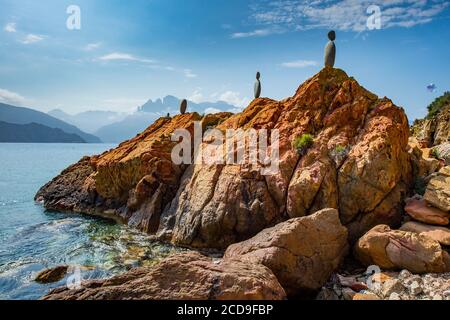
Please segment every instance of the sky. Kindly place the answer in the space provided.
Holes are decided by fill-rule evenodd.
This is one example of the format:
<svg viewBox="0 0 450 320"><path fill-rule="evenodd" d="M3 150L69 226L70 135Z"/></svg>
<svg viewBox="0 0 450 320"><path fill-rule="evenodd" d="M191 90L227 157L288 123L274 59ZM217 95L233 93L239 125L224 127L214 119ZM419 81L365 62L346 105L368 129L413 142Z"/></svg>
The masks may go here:
<svg viewBox="0 0 450 320"><path fill-rule="evenodd" d="M429 103L450 88L450 2L440 0L312 0L306 1L288 0L71 0L0 0L0 102L48 111L57 108L73 114L89 110L110 110L120 112L131 112L148 100L171 95L197 102L222 100L244 108L252 97L256 71L261 71L262 96L278 99L292 96L300 84L323 68L323 55L329 29L336 30L337 57L335 67L343 69L363 86L381 97L386 96L405 109L410 120L424 116ZM432 82L437 89L431 93L426 87Z"/></svg>

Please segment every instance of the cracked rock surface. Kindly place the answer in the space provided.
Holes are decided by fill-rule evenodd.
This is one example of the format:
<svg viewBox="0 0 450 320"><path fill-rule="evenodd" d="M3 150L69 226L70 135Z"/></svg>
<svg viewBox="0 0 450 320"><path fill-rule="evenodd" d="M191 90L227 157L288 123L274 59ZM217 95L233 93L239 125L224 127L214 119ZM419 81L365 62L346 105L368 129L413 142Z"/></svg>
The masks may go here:
<svg viewBox="0 0 450 320"><path fill-rule="evenodd" d="M341 222L348 228L350 241L355 241L377 224L399 225L403 210L403 200L412 182L408 148L409 125L404 110L396 106L388 98L379 98L365 89L340 69L325 68L301 85L293 96L281 101L264 98L255 99L243 112L233 115L226 113L202 116L194 113L159 119L141 134L102 155L86 158L63 172L38 192L36 199L43 202L46 208L109 216L125 222L139 229L181 246L224 249L231 244L249 239L264 229L291 218L306 216L325 208L338 208ZM203 128L232 129L267 129L270 134L275 129L279 130L279 171L272 175L261 175L262 164L255 166L226 164L216 165L197 164L187 165L174 165L170 159L170 152L175 144L169 137L175 130L182 128L192 132L193 121L201 120ZM314 136L314 144L308 149L300 152L294 148L294 140L304 134Z"/></svg>
<svg viewBox="0 0 450 320"><path fill-rule="evenodd" d="M245 262L233 260L225 261L213 261L209 258L194 252L188 252L171 256L162 261L153 268L138 268L106 280L95 280L82 283L80 289L69 289L65 287L54 289L41 299L45 300L254 300L278 300L285 299L285 292L269 269L261 265L255 265Z"/></svg>

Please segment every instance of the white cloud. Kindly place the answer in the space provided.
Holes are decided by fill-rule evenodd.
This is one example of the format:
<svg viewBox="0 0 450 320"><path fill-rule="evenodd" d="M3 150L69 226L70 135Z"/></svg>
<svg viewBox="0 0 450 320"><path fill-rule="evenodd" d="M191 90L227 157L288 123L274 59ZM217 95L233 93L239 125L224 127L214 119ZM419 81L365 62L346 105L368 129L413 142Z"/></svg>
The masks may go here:
<svg viewBox="0 0 450 320"><path fill-rule="evenodd" d="M117 52L114 52L103 56L99 58L99 60L104 61L132 61L146 63L152 63L156 62L154 60L141 58L135 56L130 54Z"/></svg>
<svg viewBox="0 0 450 320"><path fill-rule="evenodd" d="M223 111L216 108L206 108L205 111L206 114L213 114L222 112Z"/></svg>
<svg viewBox="0 0 450 320"><path fill-rule="evenodd" d="M31 44L39 42L45 39L45 36L41 35L32 34L28 34L24 39L20 41L23 44Z"/></svg>
<svg viewBox="0 0 450 320"><path fill-rule="evenodd" d="M308 1L294 0L279 0L277 1L263 1L251 6L252 13L250 19L255 25L265 28L272 27L283 28L287 28L291 30L300 30L332 28L337 30L361 32L367 30L367 19L371 15L367 13L368 6L375 5L380 6L381 14L382 28L401 27L409 27L430 22L447 8L449 4L447 0L435 0L431 1L421 0L315 0Z"/></svg>
<svg viewBox="0 0 450 320"><path fill-rule="evenodd" d="M16 23L7 23L5 27L4 26L4 31L11 33L15 33L17 31L16 28Z"/></svg>
<svg viewBox="0 0 450 320"><path fill-rule="evenodd" d="M84 49L86 51L92 51L97 49L102 45L99 41L98 43L91 43L85 46Z"/></svg>
<svg viewBox="0 0 450 320"><path fill-rule="evenodd" d="M189 100L196 103L200 103L204 101L204 97L199 88L193 92L193 94L187 99Z"/></svg>
<svg viewBox="0 0 450 320"><path fill-rule="evenodd" d="M197 75L193 73L191 69L185 69L183 70L185 77L190 78L196 78L197 76Z"/></svg>
<svg viewBox="0 0 450 320"><path fill-rule="evenodd" d="M241 93L234 91L227 91L217 96L219 101L223 101L238 107L241 108L245 107L250 103L250 99L246 97L241 97Z"/></svg>
<svg viewBox="0 0 450 320"><path fill-rule="evenodd" d="M120 110L120 112L127 113L132 113L136 111L138 106L140 106L144 104L147 100L147 99L125 98L112 98L110 99L106 99L101 102L102 105L106 108L116 110Z"/></svg>
<svg viewBox="0 0 450 320"><path fill-rule="evenodd" d="M281 64L282 67L291 68L304 68L318 65L318 62L316 61L304 60L295 60L297 61L285 62Z"/></svg>
<svg viewBox="0 0 450 320"><path fill-rule="evenodd" d="M238 109L232 108L234 109L226 111L233 112L240 112L242 108L246 107L250 103L250 99L246 97L242 97L239 92L229 90L221 93L213 93L207 97L201 92L201 88L195 90L191 96L187 99L195 103L210 102L215 102L222 101L237 107ZM207 113L219 112L214 108L210 108L205 110L206 114Z"/></svg>
<svg viewBox="0 0 450 320"><path fill-rule="evenodd" d="M19 94L5 89L0 89L0 102L1 102L18 106L22 106L27 104L28 100Z"/></svg>
<svg viewBox="0 0 450 320"><path fill-rule="evenodd" d="M264 29L258 29L253 31L245 32L238 32L231 34L231 38L235 39L253 37L262 37L270 35L275 34L283 33L283 30L279 29L275 29L268 28Z"/></svg>

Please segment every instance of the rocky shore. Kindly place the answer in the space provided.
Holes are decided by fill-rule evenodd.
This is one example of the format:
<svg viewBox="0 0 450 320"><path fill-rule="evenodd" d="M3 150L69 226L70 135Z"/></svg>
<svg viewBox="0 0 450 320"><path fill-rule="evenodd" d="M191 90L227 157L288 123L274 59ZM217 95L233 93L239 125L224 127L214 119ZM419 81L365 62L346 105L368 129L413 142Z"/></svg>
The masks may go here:
<svg viewBox="0 0 450 320"><path fill-rule="evenodd" d="M78 290L54 289L43 299L277 299L315 297L319 299L450 299L448 293L449 254L450 168L446 162L432 157L432 153L421 142L410 137L408 121L404 111L387 98L379 98L365 89L341 70L327 67L301 85L293 96L278 102L264 97L256 99L240 114L221 113L203 116L193 113L161 118L136 137L101 155L82 159L40 189L35 198L48 209L77 212L110 217L153 235L156 239L192 249L216 249L224 253L222 258L211 258L195 252L178 253L150 268L139 268L111 279L87 282ZM203 129L279 129L279 172L274 175L260 175L261 167L229 164L209 165L204 164L178 165L171 162L171 152L176 143L169 138L177 128L194 132L194 121L201 121ZM298 146L297 141L306 134L314 139L308 146ZM365 273L370 266L380 269L375 275ZM385 284L397 289L385 289Z"/></svg>

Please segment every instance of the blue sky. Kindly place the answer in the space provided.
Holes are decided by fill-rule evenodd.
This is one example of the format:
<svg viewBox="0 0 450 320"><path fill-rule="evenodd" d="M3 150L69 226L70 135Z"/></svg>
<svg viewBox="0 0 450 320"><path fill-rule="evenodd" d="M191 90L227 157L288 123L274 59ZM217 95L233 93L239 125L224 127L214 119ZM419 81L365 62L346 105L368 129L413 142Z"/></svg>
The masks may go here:
<svg viewBox="0 0 450 320"><path fill-rule="evenodd" d="M326 33L331 27L337 31L337 52L336 67L342 68L368 89L381 96L386 96L405 108L411 120L424 115L428 104L445 90L450 90L450 7L448 1L434 0L345 0L341 1L323 0L298 1L262 0L146 0L121 1L117 0L0 0L0 101L31 107L44 111L60 108L70 113L92 110L130 111L148 100L171 94L181 98L187 97L198 102L222 100L245 107L252 96L255 73L258 69L262 73L263 96L279 99L291 96L302 82L320 70L323 64L323 50L327 40ZM81 30L69 30L66 26L67 15L66 10L69 5L77 5L81 10ZM370 5L378 5L381 11L381 29L369 30L365 24L369 15L366 11ZM434 82L438 89L434 92L428 92L425 86Z"/></svg>

